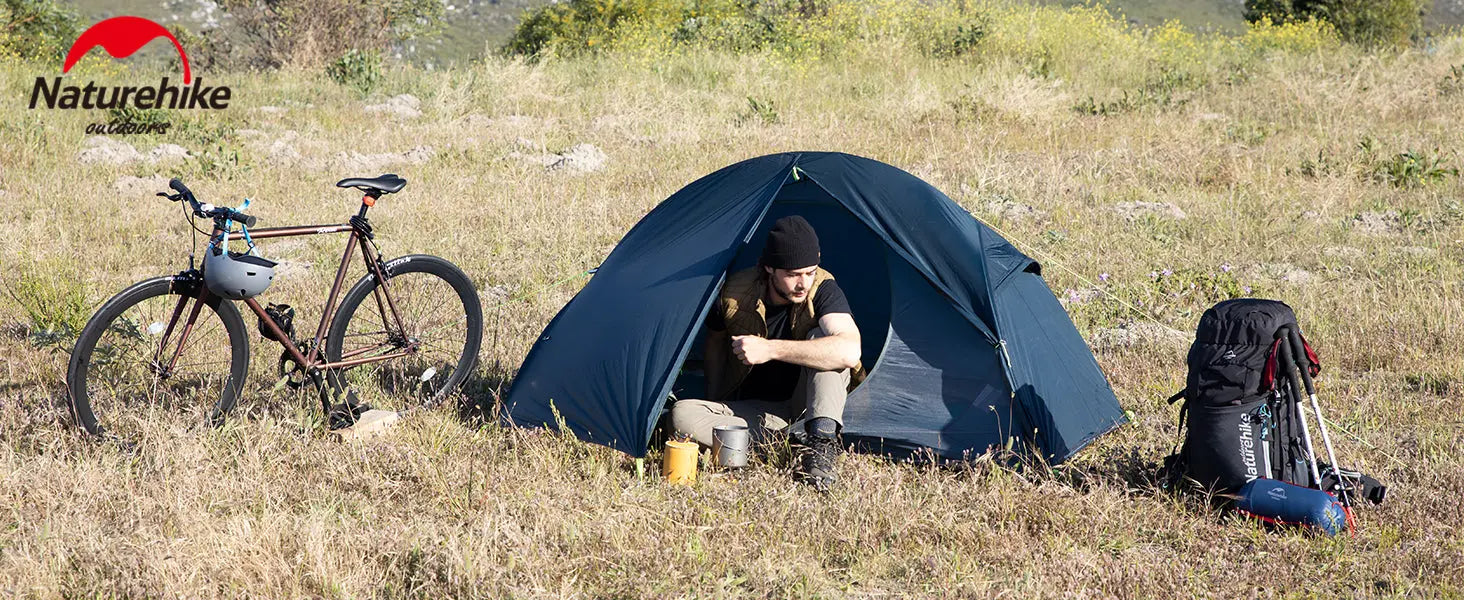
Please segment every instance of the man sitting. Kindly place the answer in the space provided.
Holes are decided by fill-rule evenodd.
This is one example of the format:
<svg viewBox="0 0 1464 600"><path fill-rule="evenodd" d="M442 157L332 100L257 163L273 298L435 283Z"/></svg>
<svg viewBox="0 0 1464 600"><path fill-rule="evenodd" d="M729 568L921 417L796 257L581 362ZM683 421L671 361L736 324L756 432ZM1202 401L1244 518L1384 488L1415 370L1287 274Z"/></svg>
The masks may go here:
<svg viewBox="0 0 1464 600"><path fill-rule="evenodd" d="M709 400L682 399L672 407L672 428L705 446L712 445L714 426L747 425L755 439L765 439L769 432L788 430L796 436L801 423L805 448L801 461L801 479L823 490L836 481L836 461L841 449L837 439L852 373L860 372L861 339L845 296L830 273L818 267L821 257L817 235L807 220L797 215L781 218L773 226L757 266L734 273L726 281L708 318L704 360Z"/></svg>

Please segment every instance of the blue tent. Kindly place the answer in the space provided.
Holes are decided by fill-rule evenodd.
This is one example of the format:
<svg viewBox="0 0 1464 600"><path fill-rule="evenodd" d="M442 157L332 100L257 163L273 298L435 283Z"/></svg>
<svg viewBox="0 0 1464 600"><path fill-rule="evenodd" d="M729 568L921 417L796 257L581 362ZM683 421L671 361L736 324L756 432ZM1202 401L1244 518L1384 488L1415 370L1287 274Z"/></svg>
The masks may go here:
<svg viewBox="0 0 1464 600"><path fill-rule="evenodd" d="M849 395L843 437L863 449L899 456L928 448L942 458L958 459L1012 443L1056 464L1124 421L1117 400L1083 339L1042 279L1040 266L935 188L910 174L878 161L845 154L804 152L768 155L734 164L693 182L653 209L618 244L584 288L549 323L517 374L505 402L505 418L516 425L555 427L561 422L580 438L642 457L670 392L698 398L702 391L696 372L704 320L727 273L755 264L770 226L783 215L800 214L814 226L821 240L823 265L840 281L860 330L869 377Z"/></svg>

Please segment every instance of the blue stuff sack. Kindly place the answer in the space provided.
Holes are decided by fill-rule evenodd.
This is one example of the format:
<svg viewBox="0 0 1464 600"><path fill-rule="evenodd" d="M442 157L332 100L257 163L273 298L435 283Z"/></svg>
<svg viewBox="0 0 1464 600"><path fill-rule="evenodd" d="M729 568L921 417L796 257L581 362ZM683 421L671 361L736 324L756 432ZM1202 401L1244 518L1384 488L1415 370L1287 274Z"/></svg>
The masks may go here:
<svg viewBox="0 0 1464 600"><path fill-rule="evenodd" d="M1269 523L1307 527L1331 536L1349 528L1349 520L1344 506L1332 495L1319 490L1297 486L1273 479L1258 478L1244 485L1237 494L1236 507L1245 513Z"/></svg>

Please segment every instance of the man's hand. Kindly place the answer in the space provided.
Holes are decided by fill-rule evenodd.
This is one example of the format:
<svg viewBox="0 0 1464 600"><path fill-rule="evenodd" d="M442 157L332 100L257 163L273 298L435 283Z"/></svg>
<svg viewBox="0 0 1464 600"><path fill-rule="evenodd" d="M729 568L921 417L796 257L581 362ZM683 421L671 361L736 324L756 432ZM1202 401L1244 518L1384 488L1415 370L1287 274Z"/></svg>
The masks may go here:
<svg viewBox="0 0 1464 600"><path fill-rule="evenodd" d="M731 337L731 347L734 354L743 364L751 366L768 362L775 359L774 352L774 343L762 337L754 335L741 335Z"/></svg>

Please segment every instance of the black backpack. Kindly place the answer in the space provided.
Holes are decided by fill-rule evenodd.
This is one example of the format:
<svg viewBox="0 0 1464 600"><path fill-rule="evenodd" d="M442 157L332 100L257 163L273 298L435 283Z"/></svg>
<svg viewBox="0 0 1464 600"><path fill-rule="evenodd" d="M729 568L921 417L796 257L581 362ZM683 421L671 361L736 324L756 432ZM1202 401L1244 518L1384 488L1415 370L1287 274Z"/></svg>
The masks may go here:
<svg viewBox="0 0 1464 600"><path fill-rule="evenodd" d="M1306 393L1288 380L1280 357L1291 355L1286 329L1294 332L1305 356L1294 359L1299 369L1305 367L1307 382L1322 370L1318 356L1300 335L1295 313L1283 302L1260 299L1235 299L1222 302L1204 312L1197 328L1195 341L1187 354L1188 371L1185 388L1169 399L1170 404L1181 399L1180 426L1186 431L1179 452L1165 460L1171 482L1183 477L1222 495L1234 493L1251 480L1262 476L1309 488L1335 491L1340 483L1357 495L1380 503L1387 489L1368 476L1317 465L1322 481L1314 478L1299 399ZM1314 451L1320 449L1320 439L1313 431Z"/></svg>

